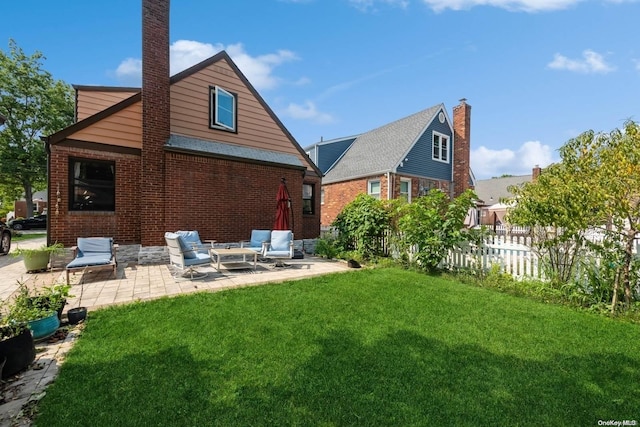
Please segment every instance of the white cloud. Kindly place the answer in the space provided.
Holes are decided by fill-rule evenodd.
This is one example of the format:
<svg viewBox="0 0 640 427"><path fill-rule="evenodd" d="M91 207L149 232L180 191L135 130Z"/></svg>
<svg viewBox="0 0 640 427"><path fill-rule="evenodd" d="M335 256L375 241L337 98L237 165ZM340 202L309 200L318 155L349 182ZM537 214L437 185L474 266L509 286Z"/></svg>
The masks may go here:
<svg viewBox="0 0 640 427"><path fill-rule="evenodd" d="M553 60L547 66L548 68L560 70L565 70L582 73L598 73L605 74L614 71L616 67L607 64L602 55L594 51L588 49L583 51L582 59L570 59L560 54L556 53Z"/></svg>
<svg viewBox="0 0 640 427"><path fill-rule="evenodd" d="M333 122L334 118L329 114L320 112L312 101L306 101L303 105L291 103L280 113L284 116L290 117L294 119L305 120L320 124L325 124Z"/></svg>
<svg viewBox="0 0 640 427"><path fill-rule="evenodd" d="M272 89L282 81L272 73L278 65L298 59L294 52L286 50L280 50L275 53L267 54L254 57L245 52L243 45L239 43L226 46L226 50L238 67L253 85L259 90ZM170 45L170 71L171 75L178 73L208 58L225 49L223 44L212 44L189 40L179 40ZM141 77L142 61L138 58L126 58L116 69L115 74L118 79L125 82L135 82L139 84Z"/></svg>
<svg viewBox="0 0 640 427"><path fill-rule="evenodd" d="M384 4L396 7L399 7L403 9L407 8L409 4L409 0L348 0L351 5L356 8L364 12L373 11L377 11L375 4Z"/></svg>
<svg viewBox="0 0 640 427"><path fill-rule="evenodd" d="M565 9L578 3L584 0L421 0L427 5L436 12L440 12L447 9L456 10L465 10L470 9L476 6L487 6L496 7L512 11L536 12L556 10L560 10Z"/></svg>
<svg viewBox="0 0 640 427"><path fill-rule="evenodd" d="M137 58L127 58L122 61L115 71L116 77L120 80L129 80L133 77L138 79L141 74L142 65L142 61Z"/></svg>
<svg viewBox="0 0 640 427"><path fill-rule="evenodd" d="M471 151L471 167L477 179L485 179L493 177L501 176L505 174L516 175L523 175L530 174L534 166L538 165L543 168L552 163L559 161L559 157L553 151L550 146L544 145L538 141L528 141L515 151L510 149L494 150L482 146L477 149Z"/></svg>

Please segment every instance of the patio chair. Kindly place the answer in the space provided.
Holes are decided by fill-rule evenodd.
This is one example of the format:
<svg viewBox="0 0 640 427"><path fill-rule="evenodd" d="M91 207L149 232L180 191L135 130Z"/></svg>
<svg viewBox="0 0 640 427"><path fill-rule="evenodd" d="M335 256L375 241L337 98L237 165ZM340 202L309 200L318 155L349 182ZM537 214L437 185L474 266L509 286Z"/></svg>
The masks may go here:
<svg viewBox="0 0 640 427"><path fill-rule="evenodd" d="M271 230L255 229L251 231L251 237L249 241L245 241L241 242L241 248L249 249L254 251L260 254L262 254L264 250L264 243L270 242L271 238Z"/></svg>
<svg viewBox="0 0 640 427"><path fill-rule="evenodd" d="M294 250L293 233L289 230L273 230L271 233L271 241L263 244L263 249L262 256L265 258L276 259L274 266L277 267L284 267L288 266L278 259L292 259L294 255Z"/></svg>
<svg viewBox="0 0 640 427"><path fill-rule="evenodd" d="M74 259L65 266L67 284L69 284L69 273L74 273L79 270L92 270L111 269L115 278L117 269L116 252L118 245L113 243L113 238L107 237L90 237L86 238L77 238L77 246L72 247Z"/></svg>
<svg viewBox="0 0 640 427"><path fill-rule="evenodd" d="M177 233L165 232L165 238L169 252L170 261L170 265L182 271L182 277L186 277L187 273L190 280L201 279L207 276L207 273L199 272L195 270L194 266L211 263L211 259L209 253L196 252L191 245L189 245L183 236Z"/></svg>
<svg viewBox="0 0 640 427"><path fill-rule="evenodd" d="M209 254L209 249L213 248L214 240L206 240L207 243L203 243L200 238L198 231L193 230L191 231L186 231L181 230L174 232L181 236L187 244L189 246L196 252Z"/></svg>

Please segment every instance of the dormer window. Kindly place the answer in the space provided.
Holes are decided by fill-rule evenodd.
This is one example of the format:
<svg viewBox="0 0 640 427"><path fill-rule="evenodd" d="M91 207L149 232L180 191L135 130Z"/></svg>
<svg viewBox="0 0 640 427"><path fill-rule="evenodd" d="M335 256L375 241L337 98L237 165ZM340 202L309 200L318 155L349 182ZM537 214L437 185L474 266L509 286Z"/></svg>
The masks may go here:
<svg viewBox="0 0 640 427"><path fill-rule="evenodd" d="M210 125L211 128L225 130L236 132L237 99L237 95L217 86L212 86L210 89L210 108L211 112Z"/></svg>

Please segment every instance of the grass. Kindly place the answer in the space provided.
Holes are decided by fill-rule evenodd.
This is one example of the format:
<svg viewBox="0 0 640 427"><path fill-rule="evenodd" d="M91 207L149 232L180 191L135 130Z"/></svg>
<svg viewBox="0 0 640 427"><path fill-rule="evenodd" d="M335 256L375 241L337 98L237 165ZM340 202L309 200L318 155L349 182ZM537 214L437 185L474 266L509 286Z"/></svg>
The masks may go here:
<svg viewBox="0 0 640 427"><path fill-rule="evenodd" d="M19 232L17 233L19 234L14 234L12 237L12 243L25 241L28 240L35 239L43 237L46 237L47 234L45 232L41 233L31 233L27 234Z"/></svg>
<svg viewBox="0 0 640 427"><path fill-rule="evenodd" d="M68 356L58 378L40 404L36 426L81 425L104 426L184 425L257 426L316 425L330 426L515 425L598 425L598 420L634 420L640 416L640 326L544 304L409 271L391 268L359 271L287 283L193 295L105 309L91 314L85 330Z"/></svg>

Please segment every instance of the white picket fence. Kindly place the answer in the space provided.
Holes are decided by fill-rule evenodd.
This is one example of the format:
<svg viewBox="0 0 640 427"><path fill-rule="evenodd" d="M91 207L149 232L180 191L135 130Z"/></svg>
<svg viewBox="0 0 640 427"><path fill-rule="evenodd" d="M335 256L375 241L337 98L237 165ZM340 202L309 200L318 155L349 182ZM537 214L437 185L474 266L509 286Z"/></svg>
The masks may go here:
<svg viewBox="0 0 640 427"><path fill-rule="evenodd" d="M459 268L480 269L487 270L498 264L501 272L507 273L516 278L528 277L543 278L543 273L538 257L531 249L531 236L496 235L486 239L482 245L478 246L470 244L464 245L451 251L445 261L448 266Z"/></svg>
<svg viewBox="0 0 640 427"><path fill-rule="evenodd" d="M450 251L444 263L450 267L488 270L494 265L498 265L501 272L508 273L513 277L519 279L526 277L544 279L543 267L539 258L531 248L532 241L530 236L518 235L494 235L484 240L483 244L479 246L467 244ZM634 252L636 256L640 255L640 239L637 238L634 245ZM588 237L595 242L601 241L602 235L594 234Z"/></svg>

